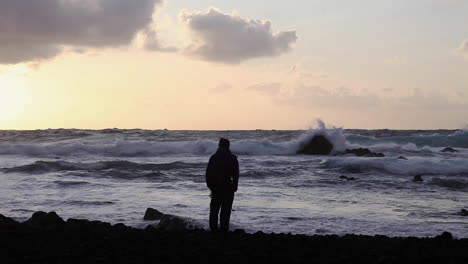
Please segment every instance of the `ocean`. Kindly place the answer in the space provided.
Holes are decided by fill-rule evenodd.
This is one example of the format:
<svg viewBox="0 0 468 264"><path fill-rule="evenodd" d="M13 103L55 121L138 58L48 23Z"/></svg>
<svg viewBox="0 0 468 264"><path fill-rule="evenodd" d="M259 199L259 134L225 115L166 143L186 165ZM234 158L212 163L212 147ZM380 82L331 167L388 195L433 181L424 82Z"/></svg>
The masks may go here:
<svg viewBox="0 0 468 264"><path fill-rule="evenodd" d="M438 235L446 230L459 238L468 238L468 217L458 214L462 208L468 209L468 130L366 130L331 128L309 129L311 130L189 131L124 129L85 130L81 129L15 130L0 130L0 213L24 222L35 211L55 211L64 218L80 218L127 224L141 229L152 223L142 219L147 207L188 219L195 225L208 229L209 197L204 175L209 156L215 152L219 137L231 139L231 151L238 156L240 167L239 189L235 197L231 219L231 229L243 229L249 232L308 234L354 234L425 237ZM332 155L322 156L297 155L296 151L316 134L324 135L334 144ZM342 154L345 149L368 148L374 152L382 152L386 157L362 157ZM422 175L423 182L412 182L414 175ZM446 147L451 147L458 152L440 152Z"/></svg>

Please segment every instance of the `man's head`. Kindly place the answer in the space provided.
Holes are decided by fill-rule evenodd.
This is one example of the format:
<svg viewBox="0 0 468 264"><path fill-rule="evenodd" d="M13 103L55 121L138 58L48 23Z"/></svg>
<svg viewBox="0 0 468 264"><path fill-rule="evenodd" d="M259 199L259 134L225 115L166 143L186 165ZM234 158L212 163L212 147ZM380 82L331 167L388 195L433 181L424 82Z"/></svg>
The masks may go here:
<svg viewBox="0 0 468 264"><path fill-rule="evenodd" d="M230 141L228 139L224 138L220 138L218 146L221 148L229 149L230 145Z"/></svg>

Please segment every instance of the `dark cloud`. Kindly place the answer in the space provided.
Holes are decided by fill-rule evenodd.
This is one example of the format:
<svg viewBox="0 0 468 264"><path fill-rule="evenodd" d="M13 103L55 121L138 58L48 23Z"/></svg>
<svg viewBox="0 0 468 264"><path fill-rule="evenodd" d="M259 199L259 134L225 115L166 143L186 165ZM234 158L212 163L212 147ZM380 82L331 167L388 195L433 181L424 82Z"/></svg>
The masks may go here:
<svg viewBox="0 0 468 264"><path fill-rule="evenodd" d="M163 0L140 0L136 1L130 0L0 0L0 64L10 64L50 58L56 55L61 51L63 46L69 46L81 48L87 48L114 47L129 44L137 32L145 28L152 20L152 16L155 6Z"/></svg>
<svg viewBox="0 0 468 264"><path fill-rule="evenodd" d="M191 33L194 41L188 49L188 53L205 60L228 63L238 63L252 58L277 56L289 51L297 39L296 31L290 31L272 32L270 21L247 19L236 15L226 14L215 8L211 8L206 12L182 12L180 18L186 25Z"/></svg>

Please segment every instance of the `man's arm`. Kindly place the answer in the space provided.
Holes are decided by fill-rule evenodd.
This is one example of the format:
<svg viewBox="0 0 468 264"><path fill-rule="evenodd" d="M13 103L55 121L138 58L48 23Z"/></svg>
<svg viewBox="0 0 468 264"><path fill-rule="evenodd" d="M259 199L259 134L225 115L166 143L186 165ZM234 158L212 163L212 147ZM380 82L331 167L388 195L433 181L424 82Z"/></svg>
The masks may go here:
<svg viewBox="0 0 468 264"><path fill-rule="evenodd" d="M212 182L214 170L213 172L213 166L212 157L210 157L207 167L205 175L206 183L209 189L212 190L213 184Z"/></svg>
<svg viewBox="0 0 468 264"><path fill-rule="evenodd" d="M232 176L233 180L233 184L234 192L236 192L238 188L239 172L239 167L238 160L236 156L233 156L233 174Z"/></svg>

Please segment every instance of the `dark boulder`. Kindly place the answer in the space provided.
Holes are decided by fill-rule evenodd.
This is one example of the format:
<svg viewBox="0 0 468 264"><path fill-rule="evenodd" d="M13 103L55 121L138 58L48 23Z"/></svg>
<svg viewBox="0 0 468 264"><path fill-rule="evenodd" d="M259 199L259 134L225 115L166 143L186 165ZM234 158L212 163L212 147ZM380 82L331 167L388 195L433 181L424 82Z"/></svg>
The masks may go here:
<svg viewBox="0 0 468 264"><path fill-rule="evenodd" d="M360 148L356 149L346 149L345 154L353 154L357 156L372 157L382 157L386 156L382 153L379 153L373 152L366 148Z"/></svg>
<svg viewBox="0 0 468 264"><path fill-rule="evenodd" d="M122 223L118 223L114 225L113 224L112 228L117 231L125 231L131 229L131 228Z"/></svg>
<svg viewBox="0 0 468 264"><path fill-rule="evenodd" d="M468 216L468 210L464 209L461 209L461 212L460 210L459 215L464 216Z"/></svg>
<svg viewBox="0 0 468 264"><path fill-rule="evenodd" d="M448 152L453 153L458 152L458 151L450 147L447 147L443 149L442 148L441 152Z"/></svg>
<svg viewBox="0 0 468 264"><path fill-rule="evenodd" d="M0 225L4 226L2 225L8 226L18 224L18 222L17 222L11 218L0 214Z"/></svg>
<svg viewBox="0 0 468 264"><path fill-rule="evenodd" d="M241 235L245 235L246 233L247 232L243 229L235 229L233 233L236 234Z"/></svg>
<svg viewBox="0 0 468 264"><path fill-rule="evenodd" d="M51 212L47 213L42 211L38 211L38 212L33 213L33 215L25 222L24 223L30 226L40 228L55 228L64 224L65 224L65 221L54 212Z"/></svg>
<svg viewBox="0 0 468 264"><path fill-rule="evenodd" d="M164 214L155 209L151 208L147 208L143 219L146 220L160 220Z"/></svg>
<svg viewBox="0 0 468 264"><path fill-rule="evenodd" d="M67 218L66 225L67 229L76 230L80 230L89 227L91 221L82 219L77 219L69 218L68 220Z"/></svg>
<svg viewBox="0 0 468 264"><path fill-rule="evenodd" d="M414 182L423 182L423 180L422 175L415 175L412 180Z"/></svg>
<svg viewBox="0 0 468 264"><path fill-rule="evenodd" d="M325 136L321 135L315 135L315 136L311 138L311 140L304 145L300 147L300 148L297 152L298 154L313 155L329 155L333 149L333 145Z"/></svg>
<svg viewBox="0 0 468 264"><path fill-rule="evenodd" d="M435 239L442 240L449 240L453 239L453 235L449 232L443 232L442 234L435 237Z"/></svg>
<svg viewBox="0 0 468 264"><path fill-rule="evenodd" d="M400 156L397 158L403 160L408 160L406 157Z"/></svg>
<svg viewBox="0 0 468 264"><path fill-rule="evenodd" d="M342 175L338 178L349 181L353 181L357 180L357 178L345 176L346 175Z"/></svg>

